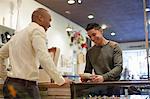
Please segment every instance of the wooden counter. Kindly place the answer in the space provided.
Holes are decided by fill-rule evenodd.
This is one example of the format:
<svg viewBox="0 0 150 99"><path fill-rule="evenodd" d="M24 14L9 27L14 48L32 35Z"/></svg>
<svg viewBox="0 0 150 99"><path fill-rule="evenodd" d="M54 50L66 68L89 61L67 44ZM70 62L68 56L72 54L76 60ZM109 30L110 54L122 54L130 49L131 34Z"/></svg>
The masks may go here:
<svg viewBox="0 0 150 99"><path fill-rule="evenodd" d="M68 84L62 86L58 86L57 84L46 82L48 83L41 83L37 84L39 85L40 92L42 99L71 99L70 85ZM0 99L3 99L2 92L3 83L0 83Z"/></svg>
<svg viewBox="0 0 150 99"><path fill-rule="evenodd" d="M39 88L41 93L42 99L71 99L71 96L70 85L68 84L61 86L56 85L58 84L50 83L39 83Z"/></svg>
<svg viewBox="0 0 150 99"><path fill-rule="evenodd" d="M77 95L77 90L79 93L81 88L82 89L84 87L101 85L103 86L107 85L106 86L112 85L110 86L115 86L128 87L132 85L132 86L145 87L146 89L147 85L150 89L149 85L150 87L150 81L146 80L136 80L132 81L114 81L99 83L79 83L79 82L71 84L72 85L67 84L62 86L59 86L53 83L46 82L44 83L40 83L38 84L39 86L40 91L42 99L71 99L71 94L72 96L73 97L75 97L76 93ZM3 83L0 83L0 99L4 99L2 97L2 91ZM70 88L71 86L71 90ZM72 98L73 99L75 98Z"/></svg>

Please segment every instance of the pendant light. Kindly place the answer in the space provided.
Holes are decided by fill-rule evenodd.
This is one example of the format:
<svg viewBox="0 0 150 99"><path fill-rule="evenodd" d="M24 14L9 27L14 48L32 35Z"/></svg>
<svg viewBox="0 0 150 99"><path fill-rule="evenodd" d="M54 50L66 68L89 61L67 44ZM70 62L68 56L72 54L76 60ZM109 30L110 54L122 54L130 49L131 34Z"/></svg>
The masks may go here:
<svg viewBox="0 0 150 99"><path fill-rule="evenodd" d="M68 24L67 28L66 26L66 31L69 32L71 32L73 30L71 26Z"/></svg>

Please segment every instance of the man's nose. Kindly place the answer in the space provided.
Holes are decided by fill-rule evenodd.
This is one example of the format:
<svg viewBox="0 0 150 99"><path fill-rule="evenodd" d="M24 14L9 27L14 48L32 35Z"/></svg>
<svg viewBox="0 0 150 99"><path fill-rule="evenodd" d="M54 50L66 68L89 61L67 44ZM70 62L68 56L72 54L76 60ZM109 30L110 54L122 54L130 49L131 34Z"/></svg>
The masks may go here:
<svg viewBox="0 0 150 99"><path fill-rule="evenodd" d="M94 39L94 37L91 37L92 42Z"/></svg>
<svg viewBox="0 0 150 99"><path fill-rule="evenodd" d="M49 26L50 27L51 27L50 23Z"/></svg>
<svg viewBox="0 0 150 99"><path fill-rule="evenodd" d="M50 21L49 23L49 27L51 27Z"/></svg>

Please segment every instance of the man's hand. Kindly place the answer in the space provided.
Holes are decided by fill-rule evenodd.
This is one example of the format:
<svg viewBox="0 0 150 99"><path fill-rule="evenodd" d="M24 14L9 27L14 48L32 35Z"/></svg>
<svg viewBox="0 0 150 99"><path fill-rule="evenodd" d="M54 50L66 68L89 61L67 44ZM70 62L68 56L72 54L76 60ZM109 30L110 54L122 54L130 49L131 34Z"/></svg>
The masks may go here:
<svg viewBox="0 0 150 99"><path fill-rule="evenodd" d="M63 79L65 79L65 83L69 83L69 84L73 82L71 79L65 78Z"/></svg>
<svg viewBox="0 0 150 99"><path fill-rule="evenodd" d="M91 82L104 82L104 80L103 76L99 75L92 75L91 78Z"/></svg>
<svg viewBox="0 0 150 99"><path fill-rule="evenodd" d="M85 79L81 77L80 76L80 80L83 82L87 82L88 80L89 79Z"/></svg>
<svg viewBox="0 0 150 99"><path fill-rule="evenodd" d="M60 86L69 86L73 81L67 78L63 78L65 79L65 83L62 85Z"/></svg>

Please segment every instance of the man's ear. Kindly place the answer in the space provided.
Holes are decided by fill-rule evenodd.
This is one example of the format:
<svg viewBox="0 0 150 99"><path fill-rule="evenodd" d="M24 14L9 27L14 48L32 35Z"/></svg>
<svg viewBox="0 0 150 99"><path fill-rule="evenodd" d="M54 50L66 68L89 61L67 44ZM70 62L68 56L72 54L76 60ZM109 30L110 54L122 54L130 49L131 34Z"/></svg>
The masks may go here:
<svg viewBox="0 0 150 99"><path fill-rule="evenodd" d="M43 22L43 16L41 15L39 15L38 18L40 22Z"/></svg>
<svg viewBox="0 0 150 99"><path fill-rule="evenodd" d="M103 29L98 30L103 34Z"/></svg>

